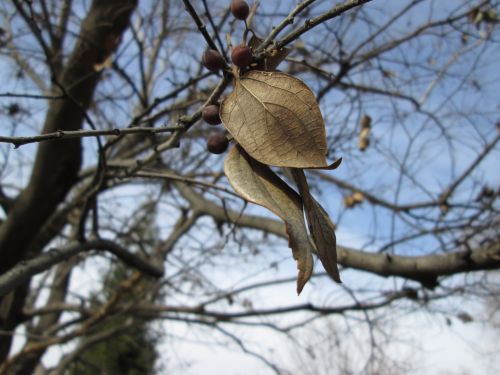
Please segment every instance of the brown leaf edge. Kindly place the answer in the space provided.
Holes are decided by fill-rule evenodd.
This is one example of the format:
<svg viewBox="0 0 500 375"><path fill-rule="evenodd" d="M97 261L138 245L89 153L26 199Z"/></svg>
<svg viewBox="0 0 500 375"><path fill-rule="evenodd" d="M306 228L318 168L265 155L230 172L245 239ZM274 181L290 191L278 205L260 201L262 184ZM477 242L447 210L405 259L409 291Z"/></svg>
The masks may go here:
<svg viewBox="0 0 500 375"><path fill-rule="evenodd" d="M336 237L334 230L334 226L325 210L316 200L310 192L306 177L302 169L291 168L291 173L298 187L304 206L310 232L316 246L318 256L324 268L334 281L341 283L340 275L337 264Z"/></svg>
<svg viewBox="0 0 500 375"><path fill-rule="evenodd" d="M271 210L285 222L286 232L289 238L289 246L292 250L293 256L297 263L298 272L297 281L297 293L300 294L304 286L311 276L313 269L313 259L312 254L314 248L305 226L302 200L298 194L280 178L267 166L257 161L245 152L241 146L237 145L229 151L224 163L224 171L232 187L242 198Z"/></svg>

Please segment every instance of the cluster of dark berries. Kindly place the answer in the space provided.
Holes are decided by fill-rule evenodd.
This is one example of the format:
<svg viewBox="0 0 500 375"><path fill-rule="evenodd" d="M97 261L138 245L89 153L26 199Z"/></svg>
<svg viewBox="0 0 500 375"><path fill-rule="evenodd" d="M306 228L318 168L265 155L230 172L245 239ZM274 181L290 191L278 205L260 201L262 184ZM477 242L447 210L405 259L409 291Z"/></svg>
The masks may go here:
<svg viewBox="0 0 500 375"><path fill-rule="evenodd" d="M226 63L223 57L217 50L209 49L203 54L202 61L203 65L209 70L213 72L217 72L225 67ZM232 63L239 68L243 68L251 64L252 58L252 53L249 47L245 45L239 45L232 49L231 57ZM229 142L225 134L221 132L217 132L210 135L207 141L207 148L209 152L216 154L224 153L227 149ZM217 125L221 123L220 113L219 115L220 106L213 104L205 107L202 112L202 117L209 125ZM242 20L246 20L249 14L249 5L243 0L232 0L230 7L231 12L236 19Z"/></svg>
<svg viewBox="0 0 500 375"><path fill-rule="evenodd" d="M220 132L214 132L210 134L207 140L207 150L214 154L219 154L223 153L227 150L229 143L228 139L224 133ZM220 112L219 114L220 109L219 105L213 104L205 107L202 111L202 117L208 124L213 125L217 125L221 123Z"/></svg>
<svg viewBox="0 0 500 375"><path fill-rule="evenodd" d="M203 54L202 61L203 65L209 70L213 72L216 72L224 68L225 62L221 54L217 50L209 49ZM240 68L244 68L250 64L252 60L252 53L249 47L245 45L239 45L234 47L231 55L231 59L234 65Z"/></svg>

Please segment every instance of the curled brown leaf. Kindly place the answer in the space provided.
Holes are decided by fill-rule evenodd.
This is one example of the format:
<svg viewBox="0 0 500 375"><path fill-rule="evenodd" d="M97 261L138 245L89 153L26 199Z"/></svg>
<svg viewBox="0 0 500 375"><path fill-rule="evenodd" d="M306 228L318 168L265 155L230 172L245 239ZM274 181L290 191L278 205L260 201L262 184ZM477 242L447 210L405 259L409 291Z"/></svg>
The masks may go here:
<svg viewBox="0 0 500 375"><path fill-rule="evenodd" d="M298 187L303 202L309 228L312 237L316 246L318 256L324 268L331 277L337 282L341 283L339 272L337 265L336 237L334 230L334 225L331 221L327 213L311 194L309 188L304 172L300 169L291 169L292 175Z"/></svg>
<svg viewBox="0 0 500 375"><path fill-rule="evenodd" d="M366 115L364 115L361 120L360 125L360 130L358 138L358 147L360 151L365 151L368 146L369 146L370 142L370 138L371 124L372 120L370 116Z"/></svg>
<svg viewBox="0 0 500 375"><path fill-rule="evenodd" d="M224 171L234 190L246 200L262 206L270 210L280 217L285 223L291 249L299 271L297 279L297 290L299 294L310 277L313 269L313 260L312 256L313 246L310 241L304 221L301 197L282 180L267 166L255 160L244 151L238 144L230 150L224 164Z"/></svg>

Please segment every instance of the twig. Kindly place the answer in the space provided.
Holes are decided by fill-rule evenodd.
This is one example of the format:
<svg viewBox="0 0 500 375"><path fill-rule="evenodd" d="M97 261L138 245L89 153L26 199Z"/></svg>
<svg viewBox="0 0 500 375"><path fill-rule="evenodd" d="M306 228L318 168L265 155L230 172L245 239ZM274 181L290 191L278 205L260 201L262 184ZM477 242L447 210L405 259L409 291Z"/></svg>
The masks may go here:
<svg viewBox="0 0 500 375"><path fill-rule="evenodd" d="M191 78L185 83L174 90L163 96L155 98L153 101L153 103L146 108L144 110L141 114L135 117L132 122L132 125L134 125L145 122L149 122L150 118L144 118L148 115L153 111L153 109L163 102L176 97L183 91L197 83L202 80L212 75L214 73L208 72L203 74L202 74L195 78Z"/></svg>
<svg viewBox="0 0 500 375"><path fill-rule="evenodd" d="M125 178L131 176L148 164L156 160L159 154L178 145L183 133L184 133L201 118L202 109L207 105L216 102L217 100L222 94L230 81L229 76L224 76L219 82L203 105L198 108L198 110L189 116L184 116L180 118L176 125L179 127L166 141L156 146L153 151L152 151L142 159L136 160L136 165L128 170L124 171L122 178Z"/></svg>
<svg viewBox="0 0 500 375"><path fill-rule="evenodd" d="M317 0L306 0L301 3L297 5L283 21L275 27L273 29L271 32L256 50L255 53L259 53L269 46L277 35L288 25L293 24L295 16L296 16L303 10L308 6L315 2Z"/></svg>
<svg viewBox="0 0 500 375"><path fill-rule="evenodd" d="M185 4L186 9L191 16L195 22L204 38L211 49L218 50L217 46L216 45L211 37L207 31L206 27L203 22L199 17L196 11L192 5L189 0L183 0L184 6Z"/></svg>
<svg viewBox="0 0 500 375"><path fill-rule="evenodd" d="M121 129L117 128L105 130L91 130L61 131L29 137L12 137L0 136L0 143L12 143L17 148L26 144L46 141L77 138L94 137L106 135L117 136L130 134L143 133L153 134L169 132L174 132L183 128L179 126L169 126L165 127L154 128L142 127L134 127Z"/></svg>
<svg viewBox="0 0 500 375"><path fill-rule="evenodd" d="M208 0L204 0L202 1L205 11L205 13L210 24L213 29L216 40L219 45L220 51L226 61L228 61L229 60L225 50L224 45L220 37L219 31L212 18L207 1Z"/></svg>
<svg viewBox="0 0 500 375"><path fill-rule="evenodd" d="M4 93L0 93L0 97L24 98L32 99L53 100L59 100L66 99L66 95L47 95L27 94L6 92Z"/></svg>
<svg viewBox="0 0 500 375"><path fill-rule="evenodd" d="M157 179L160 178L177 181L184 182L190 185L197 185L220 191L232 195L236 197L241 198L241 196L237 194L233 191L224 187L211 183L204 181L202 181L169 172L164 172L150 171L141 171L137 172L135 176L139 177L148 178L153 178Z"/></svg>
<svg viewBox="0 0 500 375"><path fill-rule="evenodd" d="M214 328L235 342L245 354L247 354L256 358L266 365L278 375L282 374L282 372L277 366L267 359L262 355L252 350L248 349L242 340L234 334L228 331L217 325L214 325Z"/></svg>
<svg viewBox="0 0 500 375"><path fill-rule="evenodd" d="M351 0L341 4L337 5L328 11L314 18L306 20L302 26L296 29L288 34L276 43L276 47L279 49L285 46L298 38L303 34L315 27L328 20L339 16L349 10L356 7L369 2L373 0Z"/></svg>
<svg viewBox="0 0 500 375"><path fill-rule="evenodd" d="M455 190L469 175L481 162L489 153L491 151L495 148L496 144L500 141L500 134L499 133L490 143L486 145L484 149L469 166L443 193L439 198L442 203L446 203L447 199L452 195Z"/></svg>

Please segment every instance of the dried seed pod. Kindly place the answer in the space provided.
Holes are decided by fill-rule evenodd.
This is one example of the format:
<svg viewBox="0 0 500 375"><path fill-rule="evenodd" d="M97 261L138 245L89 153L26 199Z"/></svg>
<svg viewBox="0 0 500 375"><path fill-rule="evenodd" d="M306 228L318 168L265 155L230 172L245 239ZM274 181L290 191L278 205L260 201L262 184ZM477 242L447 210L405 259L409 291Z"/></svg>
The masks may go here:
<svg viewBox="0 0 500 375"><path fill-rule="evenodd" d="M220 70L225 66L225 62L223 58L219 52L216 50L210 49L206 51L205 51L202 58L202 62L205 67L209 70L213 72Z"/></svg>
<svg viewBox="0 0 500 375"><path fill-rule="evenodd" d="M232 61L237 67L242 68L247 66L251 63L252 59L252 55L251 51L249 47L244 45L238 45L233 49L231 57Z"/></svg>
<svg viewBox="0 0 500 375"><path fill-rule="evenodd" d="M244 20L248 17L249 13L249 7L246 1L240 0L233 0L230 7L231 11L231 12L235 18L240 20Z"/></svg>
<svg viewBox="0 0 500 375"><path fill-rule="evenodd" d="M216 154L220 154L224 153L227 149L229 144L229 141L225 134L220 132L218 133L211 133L207 141L207 150L211 153Z"/></svg>
<svg viewBox="0 0 500 375"><path fill-rule="evenodd" d="M221 120L219 112L220 108L218 105L209 105L202 109L202 117L204 121L211 125L217 125L221 123Z"/></svg>

